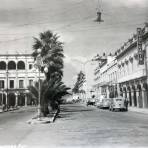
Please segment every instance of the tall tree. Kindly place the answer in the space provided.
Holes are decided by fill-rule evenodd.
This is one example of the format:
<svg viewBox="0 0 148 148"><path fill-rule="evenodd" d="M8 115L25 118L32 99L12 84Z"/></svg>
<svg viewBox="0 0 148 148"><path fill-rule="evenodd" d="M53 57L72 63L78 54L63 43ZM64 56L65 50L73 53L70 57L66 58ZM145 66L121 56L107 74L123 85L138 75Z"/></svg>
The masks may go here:
<svg viewBox="0 0 148 148"><path fill-rule="evenodd" d="M47 80L54 79L60 79L61 81L63 74L63 60L64 56L63 51L63 43L59 41L59 36L57 34L53 34L51 31L47 31L39 34L39 38L34 38L33 50L34 50L32 55L33 55L35 59L38 55L38 49L42 50L41 51L41 56L43 60L43 63L47 65L48 67L48 73L46 73L46 76Z"/></svg>
<svg viewBox="0 0 148 148"><path fill-rule="evenodd" d="M57 109L55 108L57 107L55 102L57 102L59 105L62 101L62 97L67 94L69 94L68 91L71 88L67 88L64 84L63 82L57 80L56 82L52 79L51 78L50 82L45 80L46 81L40 81L41 87L40 92L41 96L40 100L41 98L41 110L43 113L45 117L49 112L50 112L48 107L50 103L51 107L51 110ZM33 99L34 97L35 102L38 102L39 90L39 84L37 81L34 86L30 86L28 87L30 94L32 97Z"/></svg>
<svg viewBox="0 0 148 148"><path fill-rule="evenodd" d="M40 54L44 66L45 64L48 69L48 71L49 72L45 73L46 77L46 80L42 83L41 88L41 103L42 111L44 114L45 116L49 111L49 105L53 110L57 104L61 103L61 100L62 96L67 94L69 88L66 87L62 81L64 64L63 62L64 54L63 47L63 43L59 41L59 36L56 34L54 34L49 30L45 32L39 34L39 38L34 38L33 51L32 55L36 61L37 56ZM36 94L37 95L33 94L38 91L32 91L35 90L39 89L37 88L32 88L34 87L30 88L29 89L33 96L39 96ZM41 50L39 54L38 49L40 49Z"/></svg>
<svg viewBox="0 0 148 148"><path fill-rule="evenodd" d="M85 78L85 74L81 71L80 71L77 76L77 79L73 89L71 90L75 93L81 92L80 91L80 89L83 85L86 79Z"/></svg>

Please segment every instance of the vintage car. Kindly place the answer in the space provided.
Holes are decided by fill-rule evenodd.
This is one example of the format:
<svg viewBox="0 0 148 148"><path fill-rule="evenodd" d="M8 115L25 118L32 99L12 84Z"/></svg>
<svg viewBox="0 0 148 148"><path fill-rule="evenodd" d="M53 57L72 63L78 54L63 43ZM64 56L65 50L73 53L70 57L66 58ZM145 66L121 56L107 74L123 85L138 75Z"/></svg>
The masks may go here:
<svg viewBox="0 0 148 148"><path fill-rule="evenodd" d="M87 106L90 105L95 105L95 99L94 98L90 98L90 100L89 98L86 104Z"/></svg>
<svg viewBox="0 0 148 148"><path fill-rule="evenodd" d="M120 96L116 98L111 98L110 101L109 110L112 111L122 111L126 110L125 102L125 98L121 96Z"/></svg>
<svg viewBox="0 0 148 148"><path fill-rule="evenodd" d="M103 95L101 95L97 100L95 104L98 108L102 108L103 104L103 99L105 99L105 96Z"/></svg>
<svg viewBox="0 0 148 148"><path fill-rule="evenodd" d="M109 108L110 104L110 99L108 98L103 98L102 101L102 106L100 107L105 108Z"/></svg>

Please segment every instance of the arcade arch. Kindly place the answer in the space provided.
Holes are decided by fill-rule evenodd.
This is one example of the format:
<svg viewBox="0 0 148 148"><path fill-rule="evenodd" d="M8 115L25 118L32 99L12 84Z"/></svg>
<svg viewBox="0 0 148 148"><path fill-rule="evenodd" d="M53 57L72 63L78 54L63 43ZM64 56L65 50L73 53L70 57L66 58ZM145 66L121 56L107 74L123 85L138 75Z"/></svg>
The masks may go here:
<svg viewBox="0 0 148 148"><path fill-rule="evenodd" d="M25 63L22 61L18 61L17 65L17 69L20 70L24 70L25 68Z"/></svg>
<svg viewBox="0 0 148 148"><path fill-rule="evenodd" d="M0 64L0 70L6 70L6 63L3 61L1 61Z"/></svg>

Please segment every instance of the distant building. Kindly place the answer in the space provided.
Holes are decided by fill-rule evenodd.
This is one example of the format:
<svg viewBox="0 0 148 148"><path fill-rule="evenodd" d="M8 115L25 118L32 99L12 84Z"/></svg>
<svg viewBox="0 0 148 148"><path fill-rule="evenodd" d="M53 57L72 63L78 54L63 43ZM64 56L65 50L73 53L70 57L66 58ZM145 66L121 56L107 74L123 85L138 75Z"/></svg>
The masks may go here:
<svg viewBox="0 0 148 148"><path fill-rule="evenodd" d="M33 103L31 99L28 94L28 89L26 88L30 85L34 85L34 82L39 80L38 79L39 73L37 69L34 68L34 61L33 57L29 54L6 54L4 55L0 55L0 105L4 104L10 106L22 106ZM44 79L44 75L45 74L41 73L41 79Z"/></svg>
<svg viewBox="0 0 148 148"><path fill-rule="evenodd" d="M96 75L96 86L99 90L99 92L97 92L101 95L105 95L108 98L112 96L117 94L118 93L113 91L117 88L117 61L115 57L113 56L108 56L106 59L106 60L101 63L100 64L98 68L98 73Z"/></svg>

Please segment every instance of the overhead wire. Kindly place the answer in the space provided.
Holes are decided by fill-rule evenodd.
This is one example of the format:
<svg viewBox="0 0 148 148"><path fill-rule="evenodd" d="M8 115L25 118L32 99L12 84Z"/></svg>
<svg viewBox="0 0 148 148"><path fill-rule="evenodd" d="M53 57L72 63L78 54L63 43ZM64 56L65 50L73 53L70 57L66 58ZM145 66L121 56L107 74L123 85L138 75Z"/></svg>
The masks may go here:
<svg viewBox="0 0 148 148"><path fill-rule="evenodd" d="M78 2L74 5L71 5L73 6L67 9L62 12L58 13L54 13L54 14L49 16L52 18L56 16L56 15L60 15L64 14L68 12L69 15L71 13L69 12L73 9L72 8L78 7L77 8L81 6L80 4L84 4L82 2ZM39 20L38 22L34 22L21 24L15 25L15 27L19 27L30 26L36 24L34 25L41 24L49 23L49 20L45 22L42 22L48 19L50 18L48 17L43 20ZM49 10L45 10L42 12L49 12ZM5 27L8 28L10 27Z"/></svg>
<svg viewBox="0 0 148 148"><path fill-rule="evenodd" d="M121 26L120 27L121 23L122 23L122 25L127 22L123 21L123 22L119 23L116 23L116 25L109 25L105 27L99 28L100 30L98 31L107 31L107 29L111 29L120 28ZM94 29L94 31L98 30L98 27L92 27L94 28L87 27L89 28L85 27L87 28L72 30L67 30L65 31L71 32L78 32L82 31L80 32L85 31L93 31ZM20 38L10 39L11 40L0 41L0 43L7 42L16 41L17 40L21 40L25 38L30 38L34 36L30 35L29 36L25 36ZM137 26L135 25L140 26L144 24L142 23L134 23L133 21L133 24L128 24L128 28L130 25L130 27ZM70 24L69 25L62 27L60 27L54 30L66 29L66 26L67 28ZM64 31L60 31L63 32L64 32ZM77 21L76 23L78 23ZM117 25L119 26L116 26Z"/></svg>
<svg viewBox="0 0 148 148"><path fill-rule="evenodd" d="M120 25L122 23L123 26L123 23L126 23L126 20L125 22L121 21L123 22L118 23L111 25L106 26L108 27L102 27L101 29L100 25L98 28L98 26L91 28L88 27L90 26L84 27L84 25L82 29L71 30L67 30L65 31L72 32L86 31L93 30L98 30L99 27L99 31L103 30L102 31L106 29L111 29L116 28L118 27L115 25ZM73 18L74 22L70 22L70 23L61 27L59 27L52 30L58 30L70 28L72 26L81 22L82 21L89 19L91 16L87 16L80 20L76 20L74 19ZM30 36L26 36L19 38L13 39L2 41L0 41L0 43L4 42L13 41L20 40L26 38L32 37L31 34ZM35 24L45 24L47 23L48 25L49 21L47 22L39 22ZM135 23L133 24L128 24L128 26L131 26L140 25L140 23L136 24ZM24 26L29 25L34 25L32 24L23 24ZM65 10L63 13L63 14L67 12L69 10ZM11 34L14 35L19 35L17 34ZM98 0L99 4L101 2ZM5 34L0 34L0 35L4 35ZM81 4L80 2L79 4ZM27 32L26 34L28 34ZM118 26L119 27L121 26Z"/></svg>

